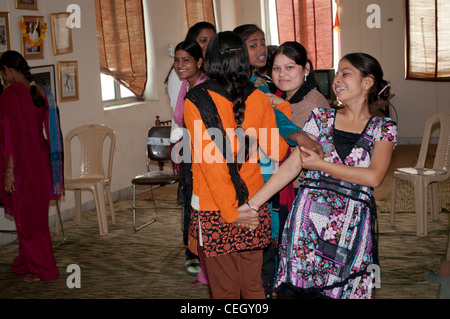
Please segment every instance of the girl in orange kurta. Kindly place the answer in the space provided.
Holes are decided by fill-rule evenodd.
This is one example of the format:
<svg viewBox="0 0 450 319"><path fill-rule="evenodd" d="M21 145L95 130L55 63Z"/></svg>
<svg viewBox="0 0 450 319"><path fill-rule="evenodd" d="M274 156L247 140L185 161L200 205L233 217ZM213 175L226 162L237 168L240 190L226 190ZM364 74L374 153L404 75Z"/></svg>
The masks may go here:
<svg viewBox="0 0 450 319"><path fill-rule="evenodd" d="M280 160L286 153L288 146L278 133L274 112L269 100L261 91L257 90L248 78L248 53L245 45L239 36L232 32L222 32L213 37L207 50L206 59L208 75L211 80L197 86L187 93L184 114L185 125L190 134L193 178L192 212L190 234L200 241L205 258L211 290L213 298L265 298L261 279L262 249L271 242L271 227L270 212L267 205L263 205L260 210L247 213L238 212L237 207L242 204L264 184L259 163L258 147L273 159Z"/></svg>

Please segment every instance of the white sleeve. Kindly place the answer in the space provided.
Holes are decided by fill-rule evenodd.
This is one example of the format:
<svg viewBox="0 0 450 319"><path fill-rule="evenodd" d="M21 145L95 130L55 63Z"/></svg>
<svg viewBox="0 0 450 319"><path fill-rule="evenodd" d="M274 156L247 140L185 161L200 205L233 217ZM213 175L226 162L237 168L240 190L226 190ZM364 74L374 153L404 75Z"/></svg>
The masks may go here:
<svg viewBox="0 0 450 319"><path fill-rule="evenodd" d="M174 69L172 69L169 75L167 86L167 90L169 97L171 106L173 111L174 111L176 106L182 82L179 78Z"/></svg>

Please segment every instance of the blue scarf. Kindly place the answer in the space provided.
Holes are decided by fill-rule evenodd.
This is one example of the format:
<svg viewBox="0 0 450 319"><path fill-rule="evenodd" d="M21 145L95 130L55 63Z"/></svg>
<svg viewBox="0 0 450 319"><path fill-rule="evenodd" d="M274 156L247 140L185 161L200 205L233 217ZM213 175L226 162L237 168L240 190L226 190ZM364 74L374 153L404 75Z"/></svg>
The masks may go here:
<svg viewBox="0 0 450 319"><path fill-rule="evenodd" d="M53 95L50 90L46 86L42 86L46 94L49 107L49 129L50 151L50 156L52 172L53 187L54 193L59 196L64 193L64 180L63 167L64 163L63 140L62 134L60 126L60 119L58 106L56 104Z"/></svg>

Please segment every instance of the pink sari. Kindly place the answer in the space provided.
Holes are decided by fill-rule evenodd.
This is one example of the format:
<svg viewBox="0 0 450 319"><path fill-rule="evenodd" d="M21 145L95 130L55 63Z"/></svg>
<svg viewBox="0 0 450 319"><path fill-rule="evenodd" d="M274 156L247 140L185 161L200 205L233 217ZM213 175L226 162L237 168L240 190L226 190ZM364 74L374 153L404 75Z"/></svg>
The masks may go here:
<svg viewBox="0 0 450 319"><path fill-rule="evenodd" d="M16 82L5 89L0 98L0 176L4 177L8 157L12 156L14 164L15 192L12 196L6 194L2 183L0 189L0 197L5 206L5 213L14 216L19 240L19 256L14 262L13 271L23 274L31 272L44 280L50 280L56 278L58 274L52 251L48 221L49 201L56 198L53 192L50 156L50 147L42 129L45 127L46 135L49 136L49 123L48 105L45 107L35 108L29 91L24 84Z"/></svg>

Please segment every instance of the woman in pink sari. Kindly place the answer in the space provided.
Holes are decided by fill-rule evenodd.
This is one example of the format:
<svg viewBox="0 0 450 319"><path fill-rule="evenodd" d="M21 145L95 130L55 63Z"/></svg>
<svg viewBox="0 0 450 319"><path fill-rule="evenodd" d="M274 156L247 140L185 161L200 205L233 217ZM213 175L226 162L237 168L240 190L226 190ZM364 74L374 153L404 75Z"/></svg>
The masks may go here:
<svg viewBox="0 0 450 319"><path fill-rule="evenodd" d="M204 57L202 47L194 40L186 40L177 44L175 48L175 54L173 68L182 82L176 106L173 114L173 118L176 124L180 127L185 127L184 122L184 108L186 93L191 89L197 85L205 82L208 78L204 71ZM190 219L190 203L192 190L190 186L191 182L186 180L190 175L185 174L186 170L191 170L191 164L182 162L179 165L180 187L180 191L184 205L184 230L183 239L185 244L188 245L188 238L187 231L189 227ZM200 260L200 270L197 275L197 280L191 282L191 286L209 285L206 268L202 259L201 254L197 254ZM182 143L181 138L174 146L178 153Z"/></svg>
<svg viewBox="0 0 450 319"><path fill-rule="evenodd" d="M13 216L16 224L19 246L19 252L13 263L13 271L20 275L27 275L24 280L28 282L41 280L46 281L52 280L58 277L59 273L54 257L48 222L49 202L59 196L63 191L63 187L61 170L62 166L61 136L59 125L59 116L53 98L47 88L35 84L32 78L28 64L21 54L15 51L7 51L0 57L0 73L6 87L0 98L0 173L3 178L3 187L0 187L0 197L5 207L5 213Z"/></svg>

